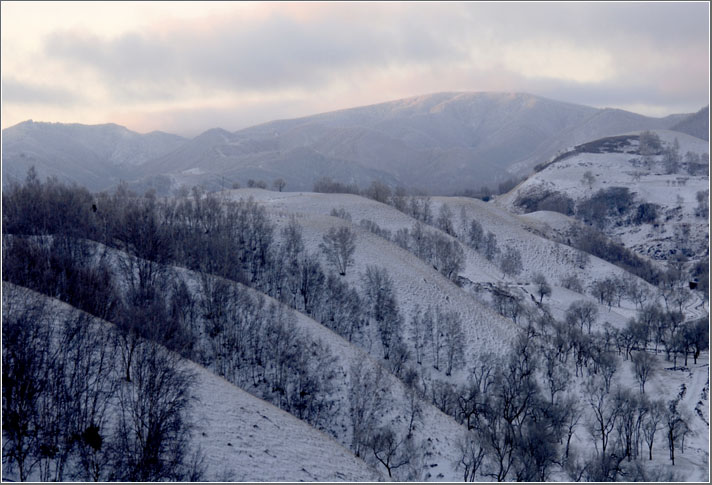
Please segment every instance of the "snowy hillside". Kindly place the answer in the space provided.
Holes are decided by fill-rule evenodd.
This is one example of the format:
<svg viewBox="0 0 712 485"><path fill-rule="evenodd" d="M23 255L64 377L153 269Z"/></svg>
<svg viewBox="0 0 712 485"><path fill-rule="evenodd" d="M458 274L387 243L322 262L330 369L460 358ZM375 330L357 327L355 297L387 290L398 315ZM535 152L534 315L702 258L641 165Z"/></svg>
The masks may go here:
<svg viewBox="0 0 712 485"><path fill-rule="evenodd" d="M446 197L434 197L433 210L436 215L441 205L447 205L453 213L454 223L458 225L463 208L467 218L477 220L485 230L495 234L500 246L509 245L520 251L523 259L523 272L514 277L504 274L495 262L491 261L465 245L465 266L460 276L473 283L484 284L526 285L538 273L544 274L553 286L559 286L563 277L575 275L585 287L595 280L608 275L624 276L625 271L596 257L590 258L590 263L582 267L575 262L579 252L549 236L546 230L537 235L532 232L532 226L527 220L531 215L515 216L495 205L468 198ZM403 262L402 250L362 229L358 223L363 219L370 220L392 233L413 227L416 220L390 206L366 198L348 194L280 193L256 189L240 189L228 192L230 197L251 197L263 204L273 213L285 219L288 214L296 214L300 223L308 227L314 226L316 233L312 237L312 246L315 251L328 224L345 224L340 220L326 216L333 209L343 209L351 215L354 229L367 244L379 244L379 249L361 256L362 249L357 245L356 270L346 277L355 281L368 264L379 263L395 274L403 273L405 268L424 266L431 275L441 276L415 258ZM407 270L403 276L402 291L397 292L409 309L417 305L444 303L424 296L442 294L443 288L417 288L418 278L412 278ZM457 298L457 288L441 277L430 276L429 280L439 280L448 290L448 298ZM447 300L458 308L472 304L458 300ZM561 216L565 219L565 230L569 229L570 220L559 214L553 213L554 217ZM311 223L313 219L326 221Z"/></svg>
<svg viewBox="0 0 712 485"><path fill-rule="evenodd" d="M439 197L433 199L433 211L436 215L442 205L448 205L456 222L461 214L478 221L486 231L493 232L502 246L509 245L521 252L524 270L515 277L504 275L499 268L476 252L466 247L467 263L460 275L476 283L472 301L478 302L477 313L482 316L481 306L490 306L493 285L503 286L521 299L522 305L536 307L529 300L538 298L533 280L537 273L544 274L553 287L542 308L556 320L565 321L570 307L575 303L585 302L595 308L598 316L594 321L591 331L601 333L612 331L625 333L631 319L637 318L639 308L634 302L626 299L616 305L605 305L588 293L591 284L604 278L634 279L651 294L656 291L654 287L612 264L591 256L583 267L577 266L576 250L558 242L565 238L575 220L555 212L539 212L523 215L513 215L494 205L471 199ZM418 290L420 276L413 277L412 268L420 266L417 260L409 261L399 254L400 249L361 228L357 222L366 218L392 233L413 226L415 220L390 206L352 195L301 193L281 193L252 189L242 189L224 194L231 198L250 197L262 204L279 220L287 221L289 215L296 215L305 232L305 239L315 251L327 227L350 224L342 219L323 215L334 209L348 213L358 240L353 269L346 276L356 282L359 270L374 262L387 267L397 283L398 294L415 295L402 298L405 309L438 301L432 297L453 285L443 278L446 285L424 292ZM709 425L706 417L708 374L707 354L703 353L697 363L681 370L675 369L658 353L654 358L655 370L647 386L649 395L670 399L684 389L680 406L688 411L689 419L705 427ZM682 480L706 479L709 444L704 429L691 435L689 448L678 461L686 466L684 475L679 475L661 456L665 442L658 438L658 454L646 473L656 473ZM611 384L633 389L637 384L632 364L624 359ZM585 380L577 376L571 383L570 395L584 404L587 400ZM582 282L583 290L573 291L562 286L562 280L574 275ZM458 308L469 308L453 292L449 290L447 302ZM588 437L583 430L575 434L572 441L585 449ZM690 306L685 311L692 319L705 315Z"/></svg>
<svg viewBox="0 0 712 485"><path fill-rule="evenodd" d="M193 449L199 449L204 455L205 479L209 481L380 481L382 476L328 436L285 412L245 392L201 366L189 361L182 361L181 365L196 377L192 395L194 400L191 418L194 423L191 440ZM6 308L19 313L38 302L46 305L46 312L68 319L67 315L79 312L73 307L33 292L31 301L25 297L27 291L3 281ZM58 319L53 322L59 332L64 321ZM120 368L119 356L115 355L115 367ZM3 479L12 479L13 475L3 473ZM109 323L96 321L103 326L111 327Z"/></svg>
<svg viewBox="0 0 712 485"><path fill-rule="evenodd" d="M622 187L628 189L637 202L655 204L659 215L651 220L638 223L617 224L606 228L606 232L637 252L650 258L665 260L678 249L687 248L688 256L704 254L709 243L707 217L699 215L700 202L697 195L709 189L708 161L709 146L707 142L682 133L667 131L655 131L666 145L672 145L677 139L679 144L680 168L673 173L666 173L661 155L654 155L650 167L643 167L635 139L627 149L601 153L577 153L557 161L532 176L509 193L498 198L496 204L519 213L525 212L521 205L523 198L535 198L548 193L565 194L576 202L590 197L599 190L614 187ZM683 166L688 152L700 158L698 174L691 175L689 168ZM590 183L583 179L588 172L592 176Z"/></svg>

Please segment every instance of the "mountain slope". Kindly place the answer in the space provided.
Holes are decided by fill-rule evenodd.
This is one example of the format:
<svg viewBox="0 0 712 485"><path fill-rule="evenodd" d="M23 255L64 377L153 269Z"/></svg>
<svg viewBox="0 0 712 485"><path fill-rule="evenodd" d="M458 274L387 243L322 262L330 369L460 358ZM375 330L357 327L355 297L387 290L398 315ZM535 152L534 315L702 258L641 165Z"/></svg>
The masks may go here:
<svg viewBox="0 0 712 485"><path fill-rule="evenodd" d="M166 195L179 186L202 184L211 190L229 187L235 182L244 186L249 179L271 181L280 177L286 179L288 190L311 190L316 179L326 176L343 183L367 186L374 178L393 186L400 185L439 194L445 194L495 184L516 174L523 174L566 147L601 137L634 130L669 128L682 119L679 115L657 119L615 109L598 109L520 93L465 92L432 94L294 119L274 121L231 133L216 127L189 141L176 136L157 133L139 135L116 125L84 126L25 122L3 131L3 171L7 179L21 179L29 166L34 164L41 176L54 175L66 181L76 181L94 190L105 189L121 180L135 181L134 187L141 190L151 187Z"/></svg>
<svg viewBox="0 0 712 485"><path fill-rule="evenodd" d="M311 190L314 180L326 175L342 182L364 184L377 177L387 183L420 188L435 193L449 193L495 183L509 177L511 172L523 173L567 146L624 131L667 127L678 121L678 117L650 118L619 110L602 110L519 93L439 93L321 114L296 119L276 121L245 129L203 146L199 158L182 149L143 166L143 175L148 177L194 169L204 174L223 175L244 184L248 178L284 176L290 190ZM292 154L295 149L308 150L308 156L299 159ZM346 162L352 170L346 174L338 171ZM321 167L313 167L308 162L322 159Z"/></svg>
<svg viewBox="0 0 712 485"><path fill-rule="evenodd" d="M174 150L186 140L181 137L161 132L154 132L142 135L115 124L89 125L34 122L30 120L6 129L2 133L2 172L4 185L13 180L23 181L29 167L34 165L41 178L56 176L59 180L78 183L92 190L101 190L116 184L122 179L126 180L134 178L136 167L149 160Z"/></svg>

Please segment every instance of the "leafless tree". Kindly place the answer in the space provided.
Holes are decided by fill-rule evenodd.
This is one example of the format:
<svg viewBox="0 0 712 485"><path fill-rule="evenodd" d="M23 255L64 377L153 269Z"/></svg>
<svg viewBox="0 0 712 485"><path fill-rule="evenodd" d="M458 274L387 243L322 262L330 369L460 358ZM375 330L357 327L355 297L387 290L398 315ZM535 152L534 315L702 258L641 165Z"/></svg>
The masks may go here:
<svg viewBox="0 0 712 485"><path fill-rule="evenodd" d="M368 315L376 324L380 335L384 358L388 360L392 351L402 339L402 333L403 319L399 311L393 282L384 267L368 266L366 272L362 277L365 294L369 309Z"/></svg>
<svg viewBox="0 0 712 485"><path fill-rule="evenodd" d="M551 286L548 283L546 279L543 274L537 273L535 276L533 281L536 286L536 291L539 297L540 304L545 296L551 296L552 290Z"/></svg>
<svg viewBox="0 0 712 485"><path fill-rule="evenodd" d="M43 304L28 291L14 290L3 284L2 361L3 407L2 420L3 442L2 448L3 458L3 465L11 469L16 468L19 481L27 481L39 461L38 451L41 446L42 405L51 384L51 370L55 364L54 353L51 348L52 330L47 320L47 315ZM15 307L18 300L23 302Z"/></svg>
<svg viewBox="0 0 712 485"><path fill-rule="evenodd" d="M410 457L408 453L403 453L404 446L407 439L406 437L399 437L395 431L390 427L388 426L377 429L371 439L370 447L375 457L386 469L390 478L393 477L392 472L410 462Z"/></svg>
<svg viewBox="0 0 712 485"><path fill-rule="evenodd" d="M442 204L440 208L438 217L436 221L436 224L439 229L449 235L455 237L456 233L453 221L453 214L451 208L446 204Z"/></svg>
<svg viewBox="0 0 712 485"><path fill-rule="evenodd" d="M594 419L591 424L589 431L596 442L601 444L600 454L605 457L611 433L614 429L616 421L618 417L619 410L615 407L614 402L608 391L601 381L594 376L587 384L586 390L587 398L593 412ZM597 445L596 450L599 451Z"/></svg>
<svg viewBox="0 0 712 485"><path fill-rule="evenodd" d="M273 187L276 189L280 192L283 190L287 183L286 182L283 178L276 178L273 183Z"/></svg>
<svg viewBox="0 0 712 485"><path fill-rule="evenodd" d="M595 177L591 171L586 171L583 176L581 181L583 185L588 186L589 190L591 190L593 185L595 181Z"/></svg>
<svg viewBox="0 0 712 485"><path fill-rule="evenodd" d="M323 238L323 242L319 245L328 260L343 277L346 273L347 268L353 264L353 256L356 246L355 244L356 236L348 226L342 226L337 229L332 227Z"/></svg>
<svg viewBox="0 0 712 485"><path fill-rule="evenodd" d="M464 435L459 442L460 460L457 467L462 466L463 472L463 478L465 482L475 482L477 474L485 459L487 451L476 430L468 430Z"/></svg>
<svg viewBox="0 0 712 485"><path fill-rule="evenodd" d="M386 407L386 403L382 399L383 376L380 367L373 370L368 369L364 363L360 361L351 367L349 375L350 379L348 392L349 406L349 413L352 425L352 441L351 448L357 457L362 457L365 450L371 441L374 430L378 427L380 418Z"/></svg>
<svg viewBox="0 0 712 485"><path fill-rule="evenodd" d="M644 387L647 380L652 374L654 370L654 358L648 353L644 351L637 351L634 355L632 359L634 365L636 378L640 385L640 392L645 393Z"/></svg>

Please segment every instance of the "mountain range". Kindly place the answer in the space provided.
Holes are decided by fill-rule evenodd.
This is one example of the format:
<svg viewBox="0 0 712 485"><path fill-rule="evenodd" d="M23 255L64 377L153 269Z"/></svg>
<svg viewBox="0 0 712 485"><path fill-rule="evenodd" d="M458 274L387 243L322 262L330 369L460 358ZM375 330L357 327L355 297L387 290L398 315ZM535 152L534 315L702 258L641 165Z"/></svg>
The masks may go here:
<svg viewBox="0 0 712 485"><path fill-rule="evenodd" d="M114 124L94 125L24 122L3 130L3 184L22 178L32 164L41 176L57 176L60 180L77 182L93 190L105 190L124 180L137 190L153 188L160 194L169 194L182 185L202 185L209 190L246 184L250 179L270 183L277 178L285 178L287 190L311 190L317 178L328 177L339 182L367 186L372 180L435 194L451 194L498 183L531 172L531 168L570 146L606 136L645 129L676 129L700 137L709 131L706 111L655 118L617 109L600 109L519 93L438 93L293 119L273 121L234 132L216 128L190 139L159 132L139 134Z"/></svg>

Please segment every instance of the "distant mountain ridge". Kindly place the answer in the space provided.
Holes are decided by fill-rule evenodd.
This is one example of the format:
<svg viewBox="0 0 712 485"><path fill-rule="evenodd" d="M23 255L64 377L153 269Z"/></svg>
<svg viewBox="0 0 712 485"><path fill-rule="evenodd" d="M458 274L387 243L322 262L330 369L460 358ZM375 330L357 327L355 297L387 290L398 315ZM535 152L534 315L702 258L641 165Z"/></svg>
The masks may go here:
<svg viewBox="0 0 712 485"><path fill-rule="evenodd" d="M23 180L29 166L34 166L42 177L55 176L61 181L78 183L92 190L103 190L116 184L121 180L135 179L135 168L151 159L174 150L187 141L183 137L158 131L145 134L140 134L115 124L90 125L36 122L29 120L3 130L2 135L3 162L2 166L3 186L14 180Z"/></svg>
<svg viewBox="0 0 712 485"><path fill-rule="evenodd" d="M64 146L54 147L52 143L41 143L46 152L22 145L6 143L7 133L23 124L3 130L4 174L8 171L13 176L27 170L21 162L21 153L35 153L39 173L56 171L58 161L65 176L86 184L83 180L91 179L93 188L114 183L119 177L132 182L136 189L154 187L161 193L169 193L181 185L203 184L209 191L233 185L234 181L244 186L249 179L271 181L280 176L287 181L287 190L311 190L316 179L326 176L341 182L365 186L376 179L393 186L415 187L434 194L446 194L495 184L516 174L527 174L534 165L550 158L562 149L594 139L642 129L667 129L688 119L692 115L674 115L663 118L652 118L617 109L601 109L557 101L529 94L456 92L431 94L293 119L273 121L234 132L216 128L189 140L173 138L158 144L155 134L134 135L150 148L142 158L137 154L127 162L116 164L106 154L101 161L95 152L86 157L90 165L109 166L112 170L109 183L102 184L101 177L90 178L76 156L70 161Z"/></svg>

